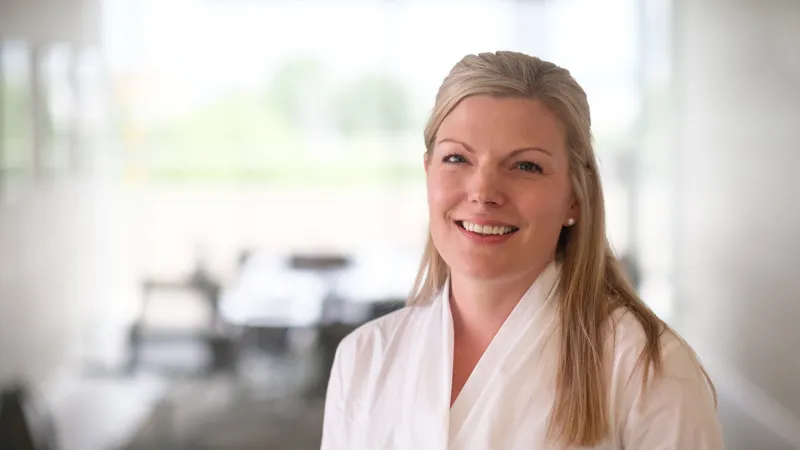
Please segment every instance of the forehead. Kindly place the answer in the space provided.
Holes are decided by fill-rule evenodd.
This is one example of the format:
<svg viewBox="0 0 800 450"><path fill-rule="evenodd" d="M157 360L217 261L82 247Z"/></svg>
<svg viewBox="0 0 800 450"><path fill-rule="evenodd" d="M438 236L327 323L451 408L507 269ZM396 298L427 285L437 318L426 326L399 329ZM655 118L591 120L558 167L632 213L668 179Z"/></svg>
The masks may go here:
<svg viewBox="0 0 800 450"><path fill-rule="evenodd" d="M445 117L437 133L437 139L452 138L463 141L480 151L507 151L530 146L544 147L555 154L566 154L565 142L566 138L565 128L561 122L541 101L522 98L482 96L472 96L464 99Z"/></svg>

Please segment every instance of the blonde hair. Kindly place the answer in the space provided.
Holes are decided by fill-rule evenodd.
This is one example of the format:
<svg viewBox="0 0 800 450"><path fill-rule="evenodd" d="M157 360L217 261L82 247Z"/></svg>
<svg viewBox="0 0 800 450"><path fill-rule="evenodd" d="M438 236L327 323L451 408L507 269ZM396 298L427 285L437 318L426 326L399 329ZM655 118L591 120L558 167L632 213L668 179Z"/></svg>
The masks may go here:
<svg viewBox="0 0 800 450"><path fill-rule="evenodd" d="M604 368L604 344L608 335L608 323L612 312L621 306L634 315L644 329L646 341L638 362L643 365L643 386L647 385L651 367L655 374L660 374L662 365L660 335L669 328L639 298L625 277L606 237L604 199L592 142L590 110L585 92L566 69L538 58L515 52L502 51L466 56L454 66L439 89L433 110L424 132L427 154L432 151L437 131L443 120L462 99L476 95L538 99L565 124L571 185L580 208L579 220L571 227L562 229L557 248L557 258L561 266L558 306L561 344L556 385L556 398L549 429L551 437L568 445L589 446L599 444L611 434L606 394L607 386ZM429 233L422 261L409 301L411 305L425 303L440 293L449 274L449 268L435 247Z"/></svg>

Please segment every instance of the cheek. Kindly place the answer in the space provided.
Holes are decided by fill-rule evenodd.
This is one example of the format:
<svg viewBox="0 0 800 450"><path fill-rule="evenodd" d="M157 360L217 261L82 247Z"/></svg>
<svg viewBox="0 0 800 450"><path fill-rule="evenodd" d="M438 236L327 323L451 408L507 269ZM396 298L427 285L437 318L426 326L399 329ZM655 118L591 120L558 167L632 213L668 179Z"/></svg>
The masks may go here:
<svg viewBox="0 0 800 450"><path fill-rule="evenodd" d="M547 227L552 226L560 229L561 224L568 208L568 204L563 195L559 195L551 191L543 191L534 195L530 192L520 198L521 201L517 203L519 209L528 222L538 226Z"/></svg>
<svg viewBox="0 0 800 450"><path fill-rule="evenodd" d="M441 215L452 209L459 202L459 188L454 177L443 174L436 173L430 175L427 181L427 191L429 208L432 216L432 220L438 219Z"/></svg>

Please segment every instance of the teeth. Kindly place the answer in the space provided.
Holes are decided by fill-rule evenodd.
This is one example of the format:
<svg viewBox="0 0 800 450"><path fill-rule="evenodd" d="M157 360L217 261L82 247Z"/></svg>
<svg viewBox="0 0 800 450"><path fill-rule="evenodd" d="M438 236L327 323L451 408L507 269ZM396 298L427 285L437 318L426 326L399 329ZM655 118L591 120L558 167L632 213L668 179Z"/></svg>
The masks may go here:
<svg viewBox="0 0 800 450"><path fill-rule="evenodd" d="M462 222L464 228L470 231L481 234L488 235L500 235L508 233L516 229L509 226L498 226L480 225L465 221Z"/></svg>

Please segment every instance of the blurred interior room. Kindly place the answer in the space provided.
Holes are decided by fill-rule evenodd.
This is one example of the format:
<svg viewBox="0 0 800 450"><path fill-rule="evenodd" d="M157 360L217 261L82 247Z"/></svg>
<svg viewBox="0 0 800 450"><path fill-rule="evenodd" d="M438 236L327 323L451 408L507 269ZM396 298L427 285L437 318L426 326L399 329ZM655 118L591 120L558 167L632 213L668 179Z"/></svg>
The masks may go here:
<svg viewBox="0 0 800 450"><path fill-rule="evenodd" d="M536 55L566 67L587 90L606 197L610 238L646 303L693 345L716 383L727 448L734 450L800 449L800 287L796 257L800 252L800 183L792 173L800 164L800 1L627 0L381 0L296 2L273 0L0 0L0 448L85 450L138 449L319 449L324 391L333 352L341 338L361 324L402 306L415 278L427 230L422 131L438 87L451 66L465 54L508 49Z"/></svg>

